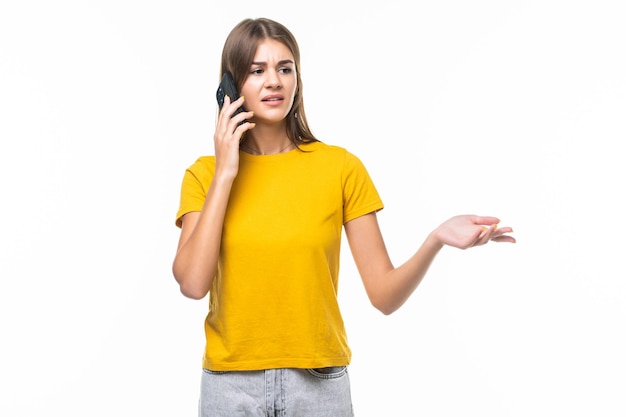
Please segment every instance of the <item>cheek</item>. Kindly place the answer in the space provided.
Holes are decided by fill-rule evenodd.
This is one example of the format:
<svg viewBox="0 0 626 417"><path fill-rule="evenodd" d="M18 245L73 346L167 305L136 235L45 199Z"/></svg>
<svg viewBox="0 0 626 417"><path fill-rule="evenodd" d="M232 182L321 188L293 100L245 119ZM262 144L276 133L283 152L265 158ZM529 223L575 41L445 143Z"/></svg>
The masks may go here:
<svg viewBox="0 0 626 417"><path fill-rule="evenodd" d="M239 94L245 97L245 96L249 96L249 98L252 94L252 90L248 83L244 83L244 84L242 87L241 91L239 91Z"/></svg>
<svg viewBox="0 0 626 417"><path fill-rule="evenodd" d="M297 80L294 80L292 84L290 85L291 91L291 95L292 103L299 90L298 88L297 85Z"/></svg>
<svg viewBox="0 0 626 417"><path fill-rule="evenodd" d="M247 96L251 97L259 94L259 91L261 91L263 86L261 81L254 77L247 77L243 84L241 88L240 95Z"/></svg>
<svg viewBox="0 0 626 417"><path fill-rule="evenodd" d="M294 90L294 92L290 97L290 101L289 108L290 110L293 106L295 101L296 91L298 90Z"/></svg>
<svg viewBox="0 0 626 417"><path fill-rule="evenodd" d="M247 111L256 110L252 107L254 107L255 98L258 97L258 93L253 86L250 85L250 83L244 83L241 90L239 94L245 98L243 106Z"/></svg>

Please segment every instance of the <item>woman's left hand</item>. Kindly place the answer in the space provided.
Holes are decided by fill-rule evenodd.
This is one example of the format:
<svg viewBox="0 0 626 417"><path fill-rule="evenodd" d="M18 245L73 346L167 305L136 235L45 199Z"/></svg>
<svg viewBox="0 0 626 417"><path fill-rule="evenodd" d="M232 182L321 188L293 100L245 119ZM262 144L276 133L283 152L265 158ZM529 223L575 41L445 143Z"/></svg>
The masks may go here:
<svg viewBox="0 0 626 417"><path fill-rule="evenodd" d="M514 243L516 242L515 238L507 234L513 231L511 227L497 227L500 221L498 218L489 216L463 215L459 215L448 219L432 232L433 235L440 244L465 249L486 244L490 241Z"/></svg>

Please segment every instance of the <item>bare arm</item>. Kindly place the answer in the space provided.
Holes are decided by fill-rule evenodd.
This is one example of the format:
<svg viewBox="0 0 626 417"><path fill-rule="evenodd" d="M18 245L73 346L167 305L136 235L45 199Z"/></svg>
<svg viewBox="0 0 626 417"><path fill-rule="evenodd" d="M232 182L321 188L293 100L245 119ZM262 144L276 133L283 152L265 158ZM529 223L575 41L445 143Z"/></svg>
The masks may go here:
<svg viewBox="0 0 626 417"><path fill-rule="evenodd" d="M216 272L221 243L222 228L232 182L214 180L211 185L202 211L188 213L183 216L181 231L177 252L173 264L173 274L180 286L181 292L189 298L200 299L204 297L210 289Z"/></svg>
<svg viewBox="0 0 626 417"><path fill-rule="evenodd" d="M251 116L251 112L243 112L231 119L231 114L244 102L242 97L231 104L230 99L226 97L224 106L220 114L214 137L216 160L215 174L209 189L201 212L191 212L183 215L180 238L172 269L174 276L180 287L182 293L189 298L201 299L210 291L216 271L221 245L221 239L225 215L233 182L237 175L239 163L239 141L244 132L254 127L254 123L247 123L237 126L238 122Z"/></svg>
<svg viewBox="0 0 626 417"><path fill-rule="evenodd" d="M346 235L355 261L371 303L384 314L391 314L403 305L421 282L439 251L446 245L463 249L484 244L491 240L499 242L515 242L514 238L505 234L513 230L508 227L497 228L499 220L493 217L485 217L470 215L456 216L446 221L429 234L415 254L399 267L394 267L387 252L375 213L371 213L353 220L345 224Z"/></svg>

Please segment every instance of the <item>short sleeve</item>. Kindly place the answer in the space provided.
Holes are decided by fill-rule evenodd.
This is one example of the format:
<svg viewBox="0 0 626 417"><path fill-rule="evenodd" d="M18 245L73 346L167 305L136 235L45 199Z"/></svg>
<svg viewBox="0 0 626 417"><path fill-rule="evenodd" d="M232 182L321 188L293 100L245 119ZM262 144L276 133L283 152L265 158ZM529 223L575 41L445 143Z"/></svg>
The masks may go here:
<svg viewBox="0 0 626 417"><path fill-rule="evenodd" d="M344 201L343 206L343 220L344 224L349 221L366 214L380 210L384 208L382 200L369 174L361 160L351 153L346 151L343 175L343 197Z"/></svg>
<svg viewBox="0 0 626 417"><path fill-rule="evenodd" d="M180 196L180 202L175 221L176 226L182 227L182 217L189 212L198 212L202 210L211 181L214 174L215 164L214 157L201 157L185 171L182 182Z"/></svg>

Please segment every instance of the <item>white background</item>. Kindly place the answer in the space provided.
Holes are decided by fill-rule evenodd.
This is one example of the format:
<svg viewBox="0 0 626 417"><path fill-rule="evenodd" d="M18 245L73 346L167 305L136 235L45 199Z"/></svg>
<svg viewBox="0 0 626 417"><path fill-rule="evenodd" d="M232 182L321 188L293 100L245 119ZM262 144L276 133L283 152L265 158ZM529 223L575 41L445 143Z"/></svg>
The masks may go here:
<svg viewBox="0 0 626 417"><path fill-rule="evenodd" d="M196 416L206 302L183 298L170 272L178 235L174 222L183 170L200 155L211 154L216 108L214 97L222 45L230 29L245 17L270 17L288 25L300 42L306 109L313 131L323 141L348 148L365 162L387 206L378 217L395 264L406 261L433 227L452 215L466 213L494 215L515 229L518 244L492 244L466 251L444 248L421 287L398 312L386 317L370 306L345 245L340 296L354 356L350 367L355 410L358 416L626 416L626 291L624 257L624 151L626 103L626 15L615 1L384 1L376 2L142 1L3 1L0 7L0 349L0 415L7 417L46 415L73 416Z"/></svg>

